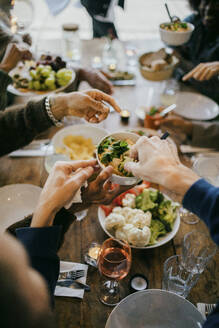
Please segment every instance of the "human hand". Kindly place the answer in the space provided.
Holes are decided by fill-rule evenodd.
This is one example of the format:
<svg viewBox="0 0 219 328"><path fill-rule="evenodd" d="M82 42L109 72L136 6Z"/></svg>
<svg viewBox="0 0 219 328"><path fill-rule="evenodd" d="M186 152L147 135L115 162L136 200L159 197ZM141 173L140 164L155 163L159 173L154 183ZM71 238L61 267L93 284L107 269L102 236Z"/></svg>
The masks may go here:
<svg viewBox="0 0 219 328"><path fill-rule="evenodd" d="M172 143L168 142L168 140L162 140L156 136L151 138L141 137L137 142L131 149L131 156L134 158L138 158L138 162L129 162L125 164L125 169L133 174L133 175L154 183L157 183L173 191L182 195L186 192L193 183L200 178L190 169L184 166L180 161L177 152L176 146Z"/></svg>
<svg viewBox="0 0 219 328"><path fill-rule="evenodd" d="M22 39L24 43L28 44L30 47L32 44L32 38L30 34L28 33L26 33L22 35Z"/></svg>
<svg viewBox="0 0 219 328"><path fill-rule="evenodd" d="M61 162L57 162L53 168L44 186L39 199L38 204L34 213L31 225L33 227L41 227L48 226L52 225L55 215L60 209L70 202L78 190L84 183L94 172L94 167L96 164L96 160L91 160L87 161Z"/></svg>
<svg viewBox="0 0 219 328"><path fill-rule="evenodd" d="M133 187L134 186L119 186L119 185L113 188L113 187L112 183L108 180L111 176L113 172L113 168L110 166L108 166L100 172L96 179L88 184L88 186L82 193L82 200L85 205L89 200L90 205L91 204L102 204L106 205L110 204L113 200L115 198L120 194L124 192Z"/></svg>
<svg viewBox="0 0 219 328"><path fill-rule="evenodd" d="M1 69L8 73L10 71L15 67L16 67L17 63L22 60L28 60L32 58L32 55L27 46L14 43L10 43L7 47L5 54L0 65L0 69Z"/></svg>
<svg viewBox="0 0 219 328"><path fill-rule="evenodd" d="M158 127L167 128L173 129L175 132L181 133L185 133L187 136L191 137L192 135L193 127L193 123L190 121L184 119L179 116L175 115L169 115L166 117L161 117L155 120L154 124Z"/></svg>
<svg viewBox="0 0 219 328"><path fill-rule="evenodd" d="M185 75L184 76L182 80L185 81L189 80L190 78L194 78L195 80L202 81L210 80L212 77L219 73L219 61L214 61L216 62L202 63L195 67L195 68Z"/></svg>
<svg viewBox="0 0 219 328"><path fill-rule="evenodd" d="M98 89L110 95L113 93L113 86L111 82L100 72L98 70L80 69L79 79L83 80L88 82L92 88Z"/></svg>
<svg viewBox="0 0 219 328"><path fill-rule="evenodd" d="M106 119L109 113L109 108L103 101L110 104L117 112L121 112L121 110L115 101L112 97L96 89L92 89L87 91L81 92L74 92L67 94L55 96L51 97L51 109L54 115L57 119L61 119L64 116L70 115L80 117L82 117L91 123L98 123Z"/></svg>

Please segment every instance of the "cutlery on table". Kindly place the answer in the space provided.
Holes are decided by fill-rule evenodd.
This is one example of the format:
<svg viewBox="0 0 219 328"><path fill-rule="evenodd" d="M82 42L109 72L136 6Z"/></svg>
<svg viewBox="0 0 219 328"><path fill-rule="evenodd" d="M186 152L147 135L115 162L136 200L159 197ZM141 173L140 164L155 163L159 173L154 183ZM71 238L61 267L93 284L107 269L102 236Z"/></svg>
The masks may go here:
<svg viewBox="0 0 219 328"><path fill-rule="evenodd" d="M168 113L172 111L176 108L176 104L173 104L169 106L163 110L159 113L159 116L163 117L168 114Z"/></svg>
<svg viewBox="0 0 219 328"><path fill-rule="evenodd" d="M81 289L84 289L86 291L90 291L90 286L81 282L80 282L76 280L68 279L63 279L65 280L61 280L57 282L57 286L64 287L70 287L75 284Z"/></svg>

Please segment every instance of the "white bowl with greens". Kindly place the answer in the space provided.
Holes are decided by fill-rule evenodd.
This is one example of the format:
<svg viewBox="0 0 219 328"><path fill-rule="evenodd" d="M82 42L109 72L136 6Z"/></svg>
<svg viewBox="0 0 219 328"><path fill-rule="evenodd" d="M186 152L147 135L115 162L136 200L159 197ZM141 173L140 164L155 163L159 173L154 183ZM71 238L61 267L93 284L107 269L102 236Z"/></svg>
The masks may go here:
<svg viewBox="0 0 219 328"><path fill-rule="evenodd" d="M109 166L113 166L114 172L110 178L111 182L116 183L120 185L132 185L137 183L141 180L135 177L124 169L124 165L128 162L133 160L130 156L130 150L132 146L136 143L140 136L134 133L128 132L115 132L103 138L99 143L97 147L97 158L99 165L103 168Z"/></svg>

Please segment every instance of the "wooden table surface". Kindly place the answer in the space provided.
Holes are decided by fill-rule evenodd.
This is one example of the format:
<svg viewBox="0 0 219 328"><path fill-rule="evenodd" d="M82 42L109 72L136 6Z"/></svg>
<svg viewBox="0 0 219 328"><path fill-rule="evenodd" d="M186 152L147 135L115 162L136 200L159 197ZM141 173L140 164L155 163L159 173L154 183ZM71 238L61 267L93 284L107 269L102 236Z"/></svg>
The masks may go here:
<svg viewBox="0 0 219 328"><path fill-rule="evenodd" d="M70 298L56 297L55 304L55 311L59 328L103 328L112 309L100 303L98 299L98 295L100 283L100 275L95 268L89 266L87 282L91 287L91 292L84 294L83 300L79 300ZM157 248L146 250L133 250L132 255L133 260L130 272L126 278L122 281L122 286L126 294L129 295L129 280L132 275L136 273L142 273L148 278L149 284L149 288L161 288L163 264L166 259L175 254L180 254L183 236L188 232L194 230L207 232L205 225L201 222L195 225L188 225L182 222L180 228L175 238L166 244ZM81 221L77 221L73 223L66 235L64 243L59 253L61 260L71 261L84 263L84 256L89 245L94 241L103 242L107 237L98 223L97 208L93 207L89 209L87 217ZM5 156L0 159L0 186L18 183L27 183L42 186L46 178L46 174L44 168L44 158L12 158ZM144 80L139 75L136 87L117 87L115 90L115 97L122 106L130 110L132 114L129 124L125 127L121 122L119 116L115 113L110 114L106 121L99 124L110 131L114 131L123 128L137 127L141 125L134 113L134 109L139 105L144 105L144 100L146 103L148 89L155 90L161 89L163 82L152 83ZM219 259L217 255L208 265L197 284L191 292L188 298L194 304L198 302L215 303L219 296ZM83 43L84 54L89 49L89 56L98 55L98 49L101 49L101 43L95 40L95 42L89 41ZM45 136L51 136L55 131L55 127L45 133ZM89 62L87 56L85 61Z"/></svg>

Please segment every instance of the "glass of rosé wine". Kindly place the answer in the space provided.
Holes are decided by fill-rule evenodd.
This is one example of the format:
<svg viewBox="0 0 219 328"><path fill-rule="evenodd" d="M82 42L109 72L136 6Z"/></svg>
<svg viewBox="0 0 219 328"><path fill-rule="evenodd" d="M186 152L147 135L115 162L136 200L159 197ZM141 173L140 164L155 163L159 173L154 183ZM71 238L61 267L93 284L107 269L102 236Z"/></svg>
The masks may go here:
<svg viewBox="0 0 219 328"><path fill-rule="evenodd" d="M120 294L119 281L126 277L129 272L131 265L131 249L127 242L110 238L105 240L101 247L99 254L98 261L98 268L101 274L106 278L101 285L99 298L102 303L110 306L114 306L120 302L121 298Z"/></svg>

